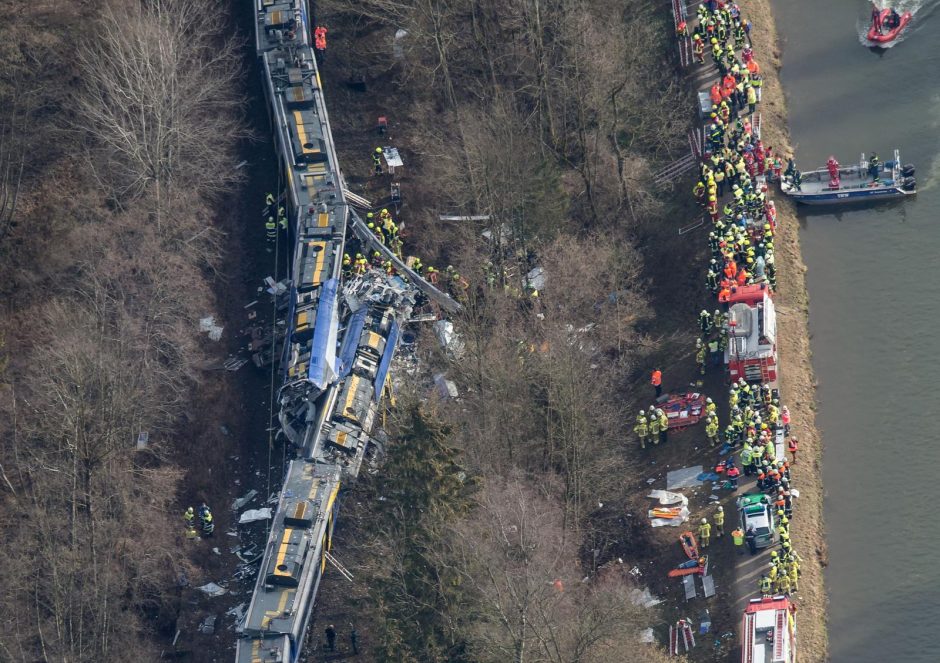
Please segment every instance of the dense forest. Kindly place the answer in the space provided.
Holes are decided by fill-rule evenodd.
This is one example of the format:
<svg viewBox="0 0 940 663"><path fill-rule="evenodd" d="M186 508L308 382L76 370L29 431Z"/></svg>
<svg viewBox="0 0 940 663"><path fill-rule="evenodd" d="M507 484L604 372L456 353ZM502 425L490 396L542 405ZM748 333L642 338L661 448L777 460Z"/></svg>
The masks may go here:
<svg viewBox="0 0 940 663"><path fill-rule="evenodd" d="M154 660L153 630L173 618L178 575L188 563L179 553L176 501L184 436L179 435L180 420L193 406L193 392L206 359L197 338L199 315L213 308L211 284L220 256L222 233L214 221L221 194L238 185L234 157L242 136L236 48L225 19L205 2L117 0L105 3L3 3L0 82L0 246L3 299L2 435L3 541L0 545L2 660L77 661ZM151 443L138 451L139 433L149 432Z"/></svg>

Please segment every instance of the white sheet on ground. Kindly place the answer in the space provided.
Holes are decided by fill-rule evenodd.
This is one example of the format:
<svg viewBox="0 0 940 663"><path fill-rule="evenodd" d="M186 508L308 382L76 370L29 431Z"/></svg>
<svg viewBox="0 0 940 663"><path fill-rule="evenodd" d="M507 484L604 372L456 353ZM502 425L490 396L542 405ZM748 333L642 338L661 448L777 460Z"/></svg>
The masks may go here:
<svg viewBox="0 0 940 663"><path fill-rule="evenodd" d="M702 466L697 466L679 469L668 472L666 478L666 489L671 491L680 488L693 487L699 484L697 477L703 470Z"/></svg>
<svg viewBox="0 0 940 663"><path fill-rule="evenodd" d="M685 496L674 492L659 490L654 490L647 496L649 498L658 500L661 505L670 505L680 503L684 505L688 505L688 498Z"/></svg>
<svg viewBox="0 0 940 663"><path fill-rule="evenodd" d="M242 513L239 519L239 524L243 524L263 520L267 520L272 517L271 508L260 508L262 509L249 510Z"/></svg>

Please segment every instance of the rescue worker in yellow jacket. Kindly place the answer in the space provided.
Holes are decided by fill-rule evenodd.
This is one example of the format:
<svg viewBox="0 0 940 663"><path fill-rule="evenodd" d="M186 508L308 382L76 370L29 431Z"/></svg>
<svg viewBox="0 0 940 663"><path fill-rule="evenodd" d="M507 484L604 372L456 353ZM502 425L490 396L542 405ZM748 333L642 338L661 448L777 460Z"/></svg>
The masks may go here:
<svg viewBox="0 0 940 663"><path fill-rule="evenodd" d="M634 430L638 437L642 449L646 449L646 444L649 434L649 428L647 420L644 415L642 418L638 418Z"/></svg>
<svg viewBox="0 0 940 663"><path fill-rule="evenodd" d="M660 419L654 412L649 421L649 431L652 441L654 445L658 445L660 440Z"/></svg>
<svg viewBox="0 0 940 663"><path fill-rule="evenodd" d="M714 516L714 521L716 529L717 537L722 537L724 532L724 528L725 516L723 509L723 507L719 505Z"/></svg>
<svg viewBox="0 0 940 663"><path fill-rule="evenodd" d="M773 586L773 581L767 576L765 575L761 577L759 583L759 587L760 591L763 596L769 596L772 594Z"/></svg>
<svg viewBox="0 0 940 663"><path fill-rule="evenodd" d="M717 446L718 442L718 436L719 426L717 417L710 417L706 423L705 428L705 432L707 439L712 447Z"/></svg>
<svg viewBox="0 0 940 663"><path fill-rule="evenodd" d="M711 533L711 527L706 518L702 518L698 530L698 534L700 546L704 549L708 547Z"/></svg>

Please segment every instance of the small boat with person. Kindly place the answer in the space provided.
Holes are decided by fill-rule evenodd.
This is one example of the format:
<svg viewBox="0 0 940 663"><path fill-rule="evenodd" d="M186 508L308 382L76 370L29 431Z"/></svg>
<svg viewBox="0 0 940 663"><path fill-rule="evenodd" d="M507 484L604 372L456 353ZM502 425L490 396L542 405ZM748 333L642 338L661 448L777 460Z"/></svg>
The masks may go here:
<svg viewBox="0 0 940 663"><path fill-rule="evenodd" d="M880 9L873 4L871 24L867 34L868 41L879 45L893 42L900 34L912 19L912 15L910 11L900 14L892 8Z"/></svg>
<svg viewBox="0 0 940 663"><path fill-rule="evenodd" d="M874 152L869 159L862 153L859 163L843 167L834 157L830 157L825 167L811 171L801 173L791 160L781 181L781 190L796 202L811 205L827 205L875 201L901 198L916 194L915 168L912 164L902 165L898 150L894 150L894 159L882 162Z"/></svg>

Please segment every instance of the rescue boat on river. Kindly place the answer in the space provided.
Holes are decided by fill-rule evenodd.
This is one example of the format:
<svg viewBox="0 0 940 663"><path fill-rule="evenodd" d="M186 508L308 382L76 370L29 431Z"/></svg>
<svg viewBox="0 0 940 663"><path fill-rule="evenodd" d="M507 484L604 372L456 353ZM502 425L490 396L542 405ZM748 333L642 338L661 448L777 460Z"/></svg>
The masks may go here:
<svg viewBox="0 0 940 663"><path fill-rule="evenodd" d="M888 27L888 20L892 10L888 7L879 11L879 26L873 21L867 34L868 41L879 45L891 43L897 38L911 20L912 16L911 12L906 12L900 14L896 25L887 28L885 32L881 26Z"/></svg>
<svg viewBox="0 0 940 663"><path fill-rule="evenodd" d="M831 156L826 167L800 174L799 182L792 176L784 177L781 183L781 190L796 202L811 205L827 205L877 201L904 197L916 194L915 167L909 164L902 166L898 150L894 150L894 160L873 163L862 154L858 164L843 167Z"/></svg>

